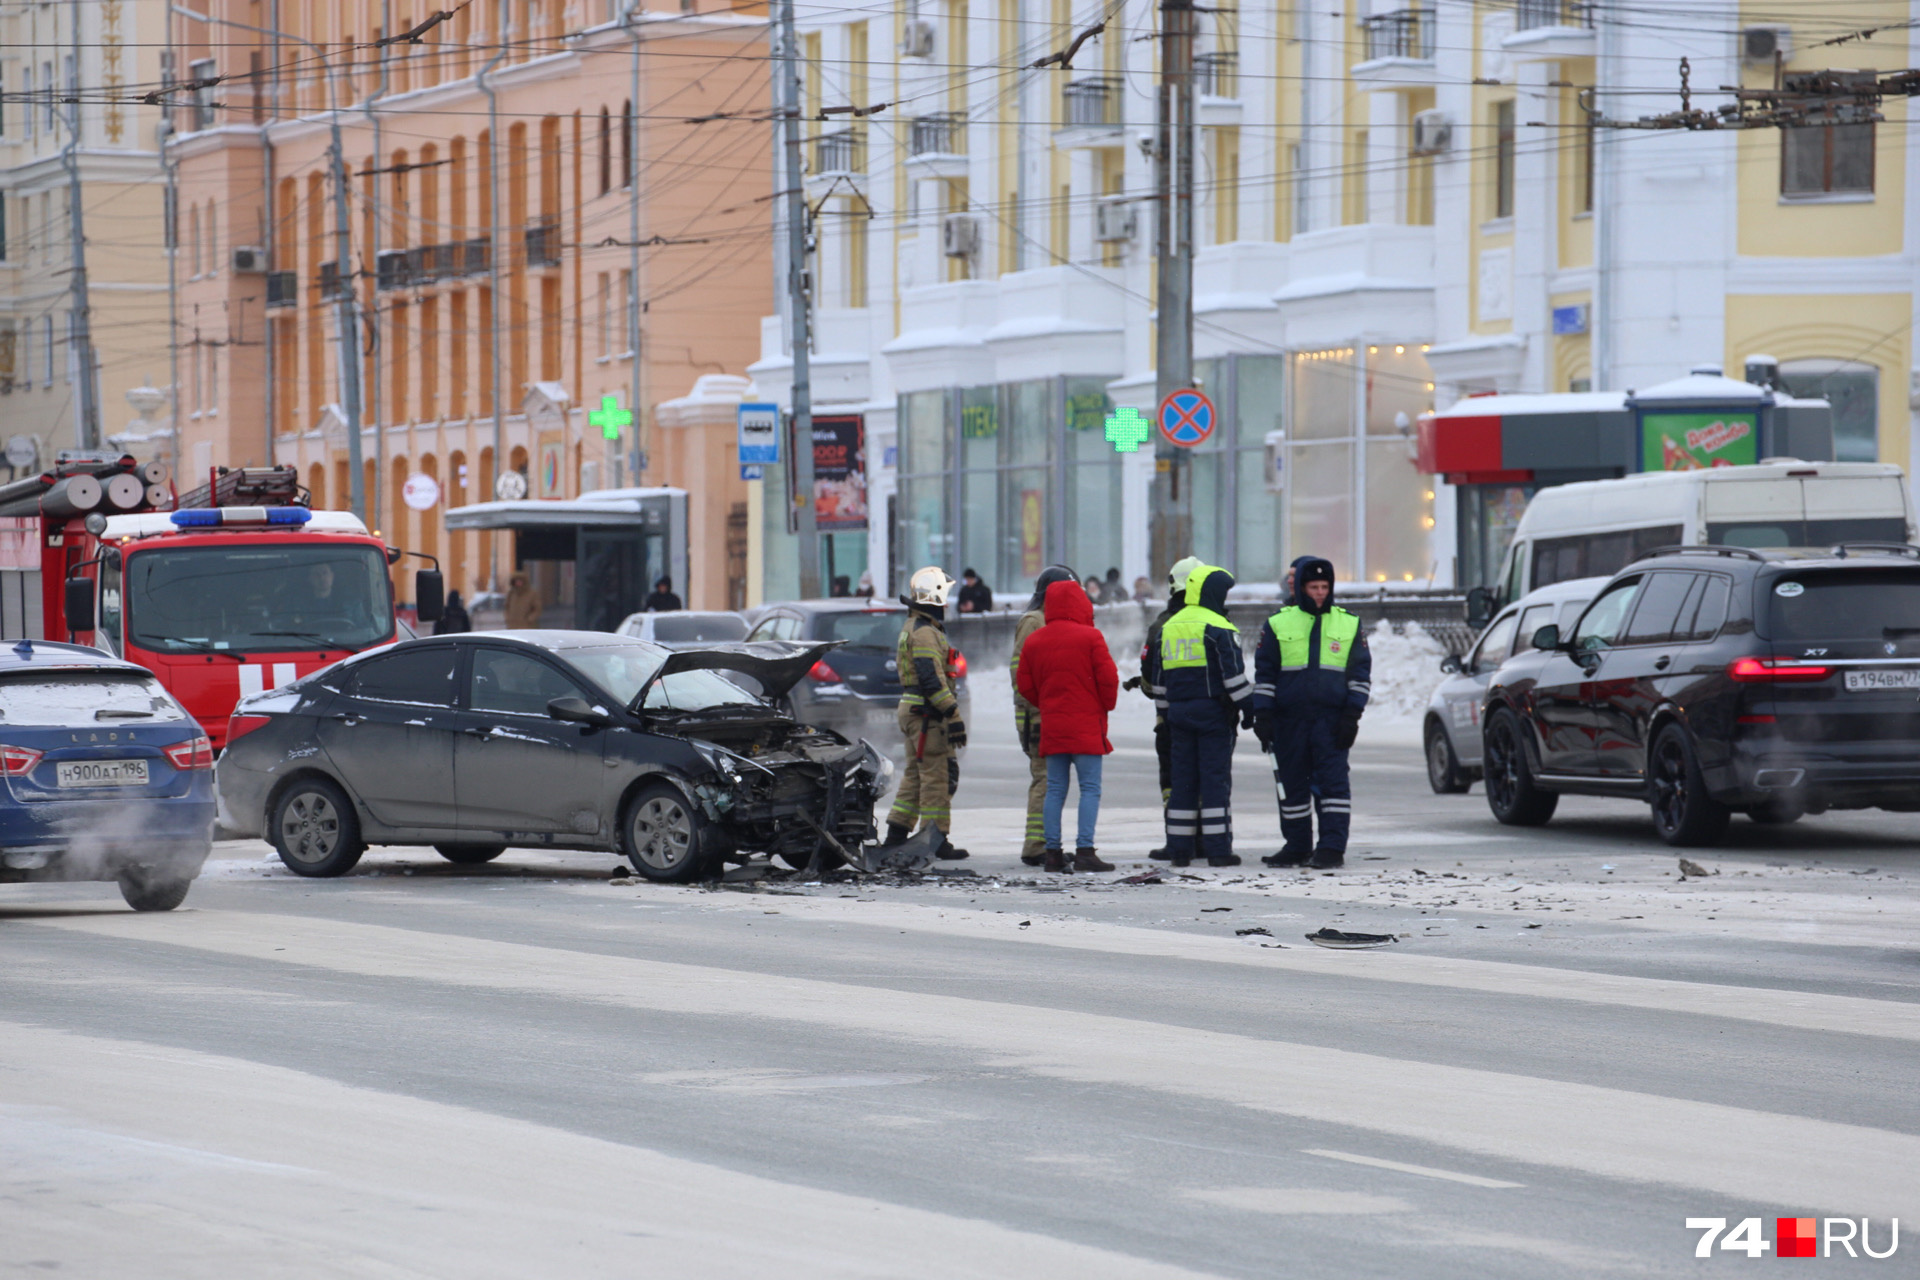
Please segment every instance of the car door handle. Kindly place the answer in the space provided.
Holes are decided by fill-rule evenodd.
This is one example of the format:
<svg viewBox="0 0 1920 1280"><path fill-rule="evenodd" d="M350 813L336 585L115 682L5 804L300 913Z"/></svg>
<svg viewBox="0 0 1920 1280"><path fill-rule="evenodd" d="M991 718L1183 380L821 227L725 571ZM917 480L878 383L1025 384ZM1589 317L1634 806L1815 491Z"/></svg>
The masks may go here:
<svg viewBox="0 0 1920 1280"><path fill-rule="evenodd" d="M470 727L461 731L466 735L480 739L489 739L495 735L496 730L492 727Z"/></svg>
<svg viewBox="0 0 1920 1280"><path fill-rule="evenodd" d="M365 717L348 713L336 713L330 718L344 724L349 727L357 726Z"/></svg>
<svg viewBox="0 0 1920 1280"><path fill-rule="evenodd" d="M1671 663L1671 655L1662 655L1654 661L1653 666L1658 670L1664 671Z"/></svg>

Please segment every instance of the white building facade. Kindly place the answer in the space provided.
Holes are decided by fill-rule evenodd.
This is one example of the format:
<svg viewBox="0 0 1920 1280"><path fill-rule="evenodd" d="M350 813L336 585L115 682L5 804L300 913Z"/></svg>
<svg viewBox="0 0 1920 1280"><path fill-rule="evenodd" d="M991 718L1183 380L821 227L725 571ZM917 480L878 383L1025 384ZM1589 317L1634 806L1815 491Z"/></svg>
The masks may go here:
<svg viewBox="0 0 1920 1280"><path fill-rule="evenodd" d="M1195 355L1197 379L1220 408L1220 427L1194 455L1192 552L1251 582L1274 581L1297 554L1326 555L1348 580L1442 586L1479 578L1539 475L1458 491L1417 469L1413 436L1420 413L1476 392L1628 389L1767 352L1796 392L1834 399L1840 456L1909 463L1915 234L1905 100L1888 101L1883 125L1745 133L1665 133L1592 128L1583 100L1613 118L1677 109L1681 56L1695 89L1772 83L1776 70L1863 69L1913 66L1912 30L1814 48L1852 26L1920 18L1920 4L1873 0L1800 31L1730 0L1617 8L1551 0L1302 6L1263 1L1199 17L1200 163L1196 177ZM834 534L823 561L889 589L921 563L975 568L1001 593L1023 592L1046 563L1148 575L1152 452L1117 453L1100 428L1115 407L1154 408L1153 130L1158 9L1062 0L903 0L892 6L801 11L809 139L803 182L814 214L812 392L817 409L865 414L872 523L867 535ZM782 502L762 501L765 596L792 594L796 578ZM791 370L783 315L765 318L756 392L785 401ZM1064 68L1030 65L1104 21Z"/></svg>

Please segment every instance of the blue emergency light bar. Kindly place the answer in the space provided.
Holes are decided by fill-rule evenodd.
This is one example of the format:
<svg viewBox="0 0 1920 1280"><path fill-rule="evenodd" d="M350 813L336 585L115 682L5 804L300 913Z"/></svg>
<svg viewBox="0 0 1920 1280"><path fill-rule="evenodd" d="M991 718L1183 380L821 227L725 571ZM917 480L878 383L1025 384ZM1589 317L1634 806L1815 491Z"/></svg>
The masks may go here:
<svg viewBox="0 0 1920 1280"><path fill-rule="evenodd" d="M172 523L181 528L190 528L247 525L271 525L294 526L303 525L311 519L311 511L303 507L277 507L237 506L218 508L186 509L173 512L170 517Z"/></svg>

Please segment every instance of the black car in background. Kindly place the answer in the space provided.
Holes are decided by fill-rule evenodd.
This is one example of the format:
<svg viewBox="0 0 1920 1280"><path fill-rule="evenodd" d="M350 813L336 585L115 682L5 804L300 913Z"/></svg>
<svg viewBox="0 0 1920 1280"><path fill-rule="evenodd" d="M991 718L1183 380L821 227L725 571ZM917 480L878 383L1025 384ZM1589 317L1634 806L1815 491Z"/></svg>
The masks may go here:
<svg viewBox="0 0 1920 1280"><path fill-rule="evenodd" d="M1484 705L1486 790L1490 809L1502 824L1541 825L1550 819L1561 793L1608 795L1648 802L1657 832L1670 844L1684 846L1717 842L1735 811L1763 823L1783 823L1830 809L1920 810L1920 548L1897 544L1845 544L1826 551L1763 552L1728 546L1667 548L1629 566L1609 581L1567 633L1548 625L1496 672Z"/></svg>
<svg viewBox="0 0 1920 1280"><path fill-rule="evenodd" d="M897 644L909 610L903 605L864 599L832 599L783 602L768 606L759 613L748 636L749 641L834 642L839 647L820 661L785 696L796 719L888 743L899 739L895 716L901 691L897 668ZM969 717L970 706L964 655L956 661L956 690L963 720Z"/></svg>
<svg viewBox="0 0 1920 1280"><path fill-rule="evenodd" d="M454 863L484 863L513 845L609 851L628 858L640 874L659 881L690 881L761 850L802 868L819 852L827 866L873 837L873 809L894 768L868 744L798 723L728 677L738 674L775 697L829 653L829 645L737 644L682 651L608 633L529 630L423 638L356 655L304 679L240 701L216 775L222 825L241 835L267 837L289 869L306 876L338 876L354 867L367 844L432 846Z"/></svg>

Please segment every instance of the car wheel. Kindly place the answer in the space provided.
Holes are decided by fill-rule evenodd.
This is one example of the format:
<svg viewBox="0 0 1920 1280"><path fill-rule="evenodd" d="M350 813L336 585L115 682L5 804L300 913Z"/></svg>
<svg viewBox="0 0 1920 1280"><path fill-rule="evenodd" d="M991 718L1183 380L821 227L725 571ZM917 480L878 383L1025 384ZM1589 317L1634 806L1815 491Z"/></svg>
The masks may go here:
<svg viewBox="0 0 1920 1280"><path fill-rule="evenodd" d="M1728 827L1731 810L1708 795L1689 736L1680 724L1670 723L1659 730L1649 754L1648 799L1656 831L1667 844L1680 848L1718 843Z"/></svg>
<svg viewBox="0 0 1920 1280"><path fill-rule="evenodd" d="M1460 794L1470 791L1471 779L1459 767L1446 732L1438 721L1429 719L1425 731L1425 742L1427 771L1431 790L1437 794Z"/></svg>
<svg viewBox="0 0 1920 1280"><path fill-rule="evenodd" d="M325 778L303 778L288 786L279 796L269 817L269 837L284 864L297 874L310 877L334 877L353 869L364 851L355 810L343 790Z"/></svg>
<svg viewBox="0 0 1920 1280"><path fill-rule="evenodd" d="M638 873L649 880L664 882L684 882L699 878L713 858L704 815L675 787L667 783L655 782L638 791L628 805L622 829L626 855Z"/></svg>
<svg viewBox="0 0 1920 1280"><path fill-rule="evenodd" d="M192 879L173 876L152 876L136 871L127 871L119 877L118 882L124 901L137 912L157 912L173 910L182 904L191 887Z"/></svg>
<svg viewBox="0 0 1920 1280"><path fill-rule="evenodd" d="M1790 801L1779 801L1756 806L1748 811L1748 817L1755 823L1766 825L1788 825L1799 820L1806 812L1804 808Z"/></svg>
<svg viewBox="0 0 1920 1280"><path fill-rule="evenodd" d="M433 846L435 851L450 862L464 865L481 864L495 859L505 851L505 844L441 844Z"/></svg>
<svg viewBox="0 0 1920 1280"><path fill-rule="evenodd" d="M1548 822L1557 808L1559 794L1539 788L1532 775L1525 751L1522 725L1513 712L1503 709L1494 713L1486 727L1483 757L1486 797L1493 816L1503 825L1540 826Z"/></svg>

